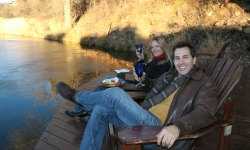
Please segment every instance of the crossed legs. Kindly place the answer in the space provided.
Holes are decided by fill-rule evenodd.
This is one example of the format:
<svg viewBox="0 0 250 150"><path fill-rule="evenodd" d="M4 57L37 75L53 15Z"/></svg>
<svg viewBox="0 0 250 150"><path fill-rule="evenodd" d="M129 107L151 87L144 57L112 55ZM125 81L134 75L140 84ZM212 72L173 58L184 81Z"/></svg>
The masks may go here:
<svg viewBox="0 0 250 150"><path fill-rule="evenodd" d="M126 126L150 125L162 125L160 121L156 117L140 106L124 91L122 89L115 87L117 88L111 88L98 92L77 92L74 94L74 98L73 102L79 103L87 109L87 110L92 112L91 116L85 129L83 139L81 145L81 150L88 149L100 149L105 135L108 124L110 123L116 126L120 126L122 123ZM59 92L59 94L64 95Z"/></svg>

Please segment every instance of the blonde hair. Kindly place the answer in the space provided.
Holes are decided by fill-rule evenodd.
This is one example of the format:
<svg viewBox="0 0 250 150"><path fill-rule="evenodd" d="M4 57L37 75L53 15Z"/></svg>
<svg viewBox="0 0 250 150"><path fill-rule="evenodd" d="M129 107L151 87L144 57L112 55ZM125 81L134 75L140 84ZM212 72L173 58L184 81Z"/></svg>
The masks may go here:
<svg viewBox="0 0 250 150"><path fill-rule="evenodd" d="M150 40L149 45L148 51L150 52L151 56L150 58L152 59L154 56L152 53L151 49L151 45L152 41L156 41L160 47L164 52L165 54L165 58L157 64L163 64L169 61L170 61L171 67L173 66L173 63L170 55L168 50L167 49L167 42L163 35L157 35L159 36L155 36Z"/></svg>

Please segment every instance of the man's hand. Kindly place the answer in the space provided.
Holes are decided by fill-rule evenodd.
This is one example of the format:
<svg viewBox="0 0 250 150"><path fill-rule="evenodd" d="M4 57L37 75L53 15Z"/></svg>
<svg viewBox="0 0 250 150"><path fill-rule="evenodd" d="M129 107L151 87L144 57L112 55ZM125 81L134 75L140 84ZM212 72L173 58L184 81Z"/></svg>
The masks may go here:
<svg viewBox="0 0 250 150"><path fill-rule="evenodd" d="M167 126L162 129L160 133L156 135L157 139L157 144L159 145L163 145L161 146L166 147L170 148L173 145L175 141L179 136L180 132L178 128L174 125L170 125L172 126Z"/></svg>

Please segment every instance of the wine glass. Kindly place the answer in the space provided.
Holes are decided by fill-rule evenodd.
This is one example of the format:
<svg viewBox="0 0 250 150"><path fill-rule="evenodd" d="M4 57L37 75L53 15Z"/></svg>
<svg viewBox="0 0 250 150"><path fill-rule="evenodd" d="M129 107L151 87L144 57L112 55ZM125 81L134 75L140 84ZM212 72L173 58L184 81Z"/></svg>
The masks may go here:
<svg viewBox="0 0 250 150"><path fill-rule="evenodd" d="M145 65L144 63L137 63L133 65L135 69L136 74L138 75L139 81L139 83L135 86L142 87L146 85L142 83L141 78L143 74L143 70Z"/></svg>
<svg viewBox="0 0 250 150"><path fill-rule="evenodd" d="M142 51L143 44L139 43L141 44L136 44L135 46L137 50L137 53L138 51L141 55Z"/></svg>

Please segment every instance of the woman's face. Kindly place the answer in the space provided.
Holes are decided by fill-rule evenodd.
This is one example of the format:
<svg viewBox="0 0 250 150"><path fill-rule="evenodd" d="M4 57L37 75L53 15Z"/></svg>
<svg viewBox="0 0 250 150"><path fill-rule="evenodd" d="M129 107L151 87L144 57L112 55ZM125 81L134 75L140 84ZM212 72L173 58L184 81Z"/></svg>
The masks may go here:
<svg viewBox="0 0 250 150"><path fill-rule="evenodd" d="M154 57L157 57L165 53L163 52L165 51L163 51L155 40L154 39L151 43L151 51Z"/></svg>

